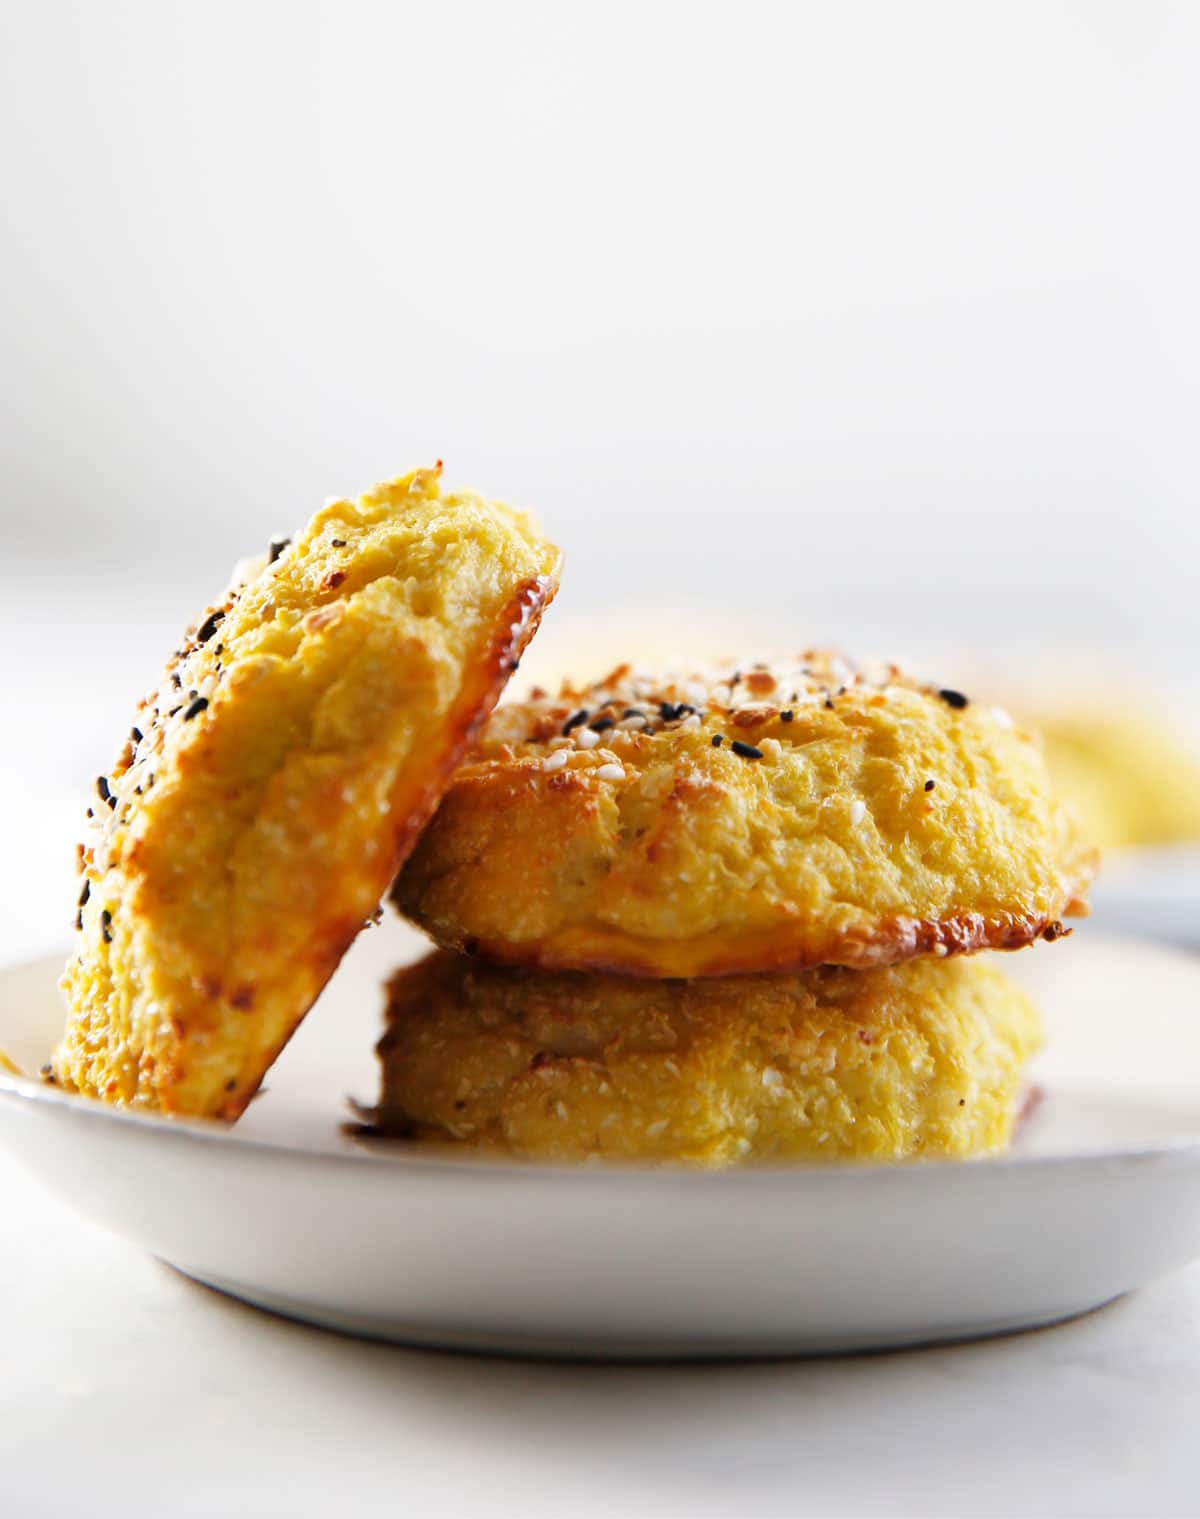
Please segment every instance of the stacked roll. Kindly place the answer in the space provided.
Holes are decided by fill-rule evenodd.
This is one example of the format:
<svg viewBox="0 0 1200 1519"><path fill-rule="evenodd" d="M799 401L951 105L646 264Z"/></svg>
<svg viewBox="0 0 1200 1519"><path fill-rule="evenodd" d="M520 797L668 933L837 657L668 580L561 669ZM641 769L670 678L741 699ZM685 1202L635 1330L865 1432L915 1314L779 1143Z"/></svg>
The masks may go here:
<svg viewBox="0 0 1200 1519"><path fill-rule="evenodd" d="M1063 917L1083 913L1095 861L1050 785L1036 735L957 691L918 684L894 666L859 666L830 651L810 650L786 667L755 664L660 676L622 666L600 681L498 708L394 886L394 901L441 949L390 982L378 1127L414 1140L554 1160L647 1159L718 1165L754 1160L892 1159L982 1154L1007 1145L1022 1101L1026 1068L1043 1037L1037 1009L979 950L1010 950L1064 936Z"/></svg>

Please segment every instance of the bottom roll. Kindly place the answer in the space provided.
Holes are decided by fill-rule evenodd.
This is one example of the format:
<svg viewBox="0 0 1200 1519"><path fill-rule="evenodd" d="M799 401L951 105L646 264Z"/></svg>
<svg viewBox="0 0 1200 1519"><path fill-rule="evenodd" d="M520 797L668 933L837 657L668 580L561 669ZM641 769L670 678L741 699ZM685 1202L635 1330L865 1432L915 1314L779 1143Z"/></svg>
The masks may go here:
<svg viewBox="0 0 1200 1519"><path fill-rule="evenodd" d="M863 972L828 966L801 973L671 981L510 969L440 951L396 973L388 987L387 1029L379 1045L383 1082L375 1129L410 1140L554 1161L651 1160L718 1166L757 1160L874 1161L978 1155L1002 1149L1011 1139L1028 1061L1043 1043L1040 1014L1027 996L984 959L923 959Z"/></svg>

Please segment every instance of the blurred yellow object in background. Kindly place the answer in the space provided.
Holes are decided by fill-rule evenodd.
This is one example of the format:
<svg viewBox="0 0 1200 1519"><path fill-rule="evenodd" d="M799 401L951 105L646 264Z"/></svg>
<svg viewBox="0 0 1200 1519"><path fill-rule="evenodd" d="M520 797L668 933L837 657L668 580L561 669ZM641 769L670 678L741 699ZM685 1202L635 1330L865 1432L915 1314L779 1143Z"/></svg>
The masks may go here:
<svg viewBox="0 0 1200 1519"><path fill-rule="evenodd" d="M1058 790L1075 808L1086 836L1103 848L1150 846L1200 840L1200 743L1189 744L1183 732L1159 720L1145 708L1115 702L1110 705L1041 711L1032 717L1043 733L1047 763Z"/></svg>

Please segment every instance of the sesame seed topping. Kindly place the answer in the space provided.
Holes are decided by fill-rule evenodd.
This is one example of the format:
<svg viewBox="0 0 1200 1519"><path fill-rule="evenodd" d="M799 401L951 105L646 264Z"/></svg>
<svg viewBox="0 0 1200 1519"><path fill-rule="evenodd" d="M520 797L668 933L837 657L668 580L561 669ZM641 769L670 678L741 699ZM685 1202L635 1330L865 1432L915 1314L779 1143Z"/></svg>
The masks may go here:
<svg viewBox="0 0 1200 1519"><path fill-rule="evenodd" d="M591 730L596 733L600 733L614 727L614 720L610 718L601 718L592 722L588 725Z"/></svg>
<svg viewBox="0 0 1200 1519"><path fill-rule="evenodd" d="M935 780L931 778L925 781L924 786L924 790L927 792L931 792L935 787Z"/></svg>
<svg viewBox="0 0 1200 1519"><path fill-rule="evenodd" d="M225 614L223 610L218 609L213 611L198 629L196 636L197 643L202 645L212 638L221 622L224 620Z"/></svg>
<svg viewBox="0 0 1200 1519"><path fill-rule="evenodd" d="M268 563L272 564L276 562L292 541L290 536L275 536L269 541L268 552Z"/></svg>
<svg viewBox="0 0 1200 1519"><path fill-rule="evenodd" d="M103 775L96 778L95 787L100 800L106 803L111 809L116 807L116 798L111 792L107 778Z"/></svg>
<svg viewBox="0 0 1200 1519"><path fill-rule="evenodd" d="M786 709L780 712L780 720L785 723L791 723L794 719L794 711L791 709Z"/></svg>
<svg viewBox="0 0 1200 1519"><path fill-rule="evenodd" d="M938 696L949 705L952 709L959 710L965 709L969 704L969 699L959 691L951 689L939 689Z"/></svg>
<svg viewBox="0 0 1200 1519"><path fill-rule="evenodd" d="M186 721L193 719L207 708L209 704L208 699L202 696L198 696L184 709L183 718Z"/></svg>
<svg viewBox="0 0 1200 1519"><path fill-rule="evenodd" d="M718 734L713 735L711 742L713 747L718 748L721 746L724 740L724 735L718 733Z"/></svg>
<svg viewBox="0 0 1200 1519"><path fill-rule="evenodd" d="M105 943L112 943L112 938L111 929L112 915L110 910L106 908L101 910L100 921L102 937Z"/></svg>
<svg viewBox="0 0 1200 1519"><path fill-rule="evenodd" d="M589 715L588 711L585 707L575 712L564 724L562 730L563 735L568 735L576 728L586 723Z"/></svg>
<svg viewBox="0 0 1200 1519"><path fill-rule="evenodd" d="M143 737L142 731L135 726L131 730L131 738L134 743L137 744L141 742Z"/></svg>
<svg viewBox="0 0 1200 1519"><path fill-rule="evenodd" d="M341 548L346 546L346 540L338 538L333 538L330 545L336 548Z"/></svg>
<svg viewBox="0 0 1200 1519"><path fill-rule="evenodd" d="M851 803L850 812L850 819L851 825L857 827L865 819L867 810L865 802L860 799L856 799Z"/></svg>
<svg viewBox="0 0 1200 1519"><path fill-rule="evenodd" d="M607 781L618 781L624 779L626 772L621 764L613 762L608 762L598 767L594 773L598 780Z"/></svg>
<svg viewBox="0 0 1200 1519"><path fill-rule="evenodd" d="M762 1085L769 1090L776 1091L782 1090L785 1084L782 1074L775 1068L767 1067L762 1071L761 1080Z"/></svg>
<svg viewBox="0 0 1200 1519"><path fill-rule="evenodd" d="M584 727L575 731L573 735L576 744L580 749L589 750L595 747L601 742L600 734L591 728Z"/></svg>
<svg viewBox="0 0 1200 1519"><path fill-rule="evenodd" d="M568 761L568 752L566 748L561 748L552 753L542 761L542 771L549 773L556 772L564 768Z"/></svg>
<svg viewBox="0 0 1200 1519"><path fill-rule="evenodd" d="M747 759L758 760L763 757L763 750L735 738L731 743L730 747L735 754Z"/></svg>

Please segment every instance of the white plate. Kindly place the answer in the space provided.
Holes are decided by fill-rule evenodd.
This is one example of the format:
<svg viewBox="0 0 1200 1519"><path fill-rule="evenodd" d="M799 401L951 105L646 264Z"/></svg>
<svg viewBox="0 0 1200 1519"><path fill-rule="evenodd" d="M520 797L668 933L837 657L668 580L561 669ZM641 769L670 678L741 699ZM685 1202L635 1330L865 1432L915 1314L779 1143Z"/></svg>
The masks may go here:
<svg viewBox="0 0 1200 1519"><path fill-rule="evenodd" d="M77 1209L197 1278L256 1304L337 1329L410 1342L533 1353L608 1356L698 1356L837 1351L972 1336L1041 1324L1082 1312L1200 1255L1200 963L1165 949L1078 934L1068 943L1011 956L1006 966L1036 988L1050 1016L1054 1041L1038 1072L1048 1094L1011 1158L902 1167L778 1168L707 1174L668 1169L538 1167L415 1157L399 1147L366 1146L341 1133L346 1095L374 1095L373 1044L385 972L417 948L408 932L392 923L363 937L236 1131L124 1114L17 1079L0 1077L0 1137L33 1173ZM60 1020L54 961L0 972L0 1045L31 1069L46 1057Z"/></svg>
<svg viewBox="0 0 1200 1519"><path fill-rule="evenodd" d="M1179 844L1168 846L1109 851L1104 854L1101 875L1092 891L1093 915L1097 924L1110 931L1139 935L1200 949L1200 844Z"/></svg>

